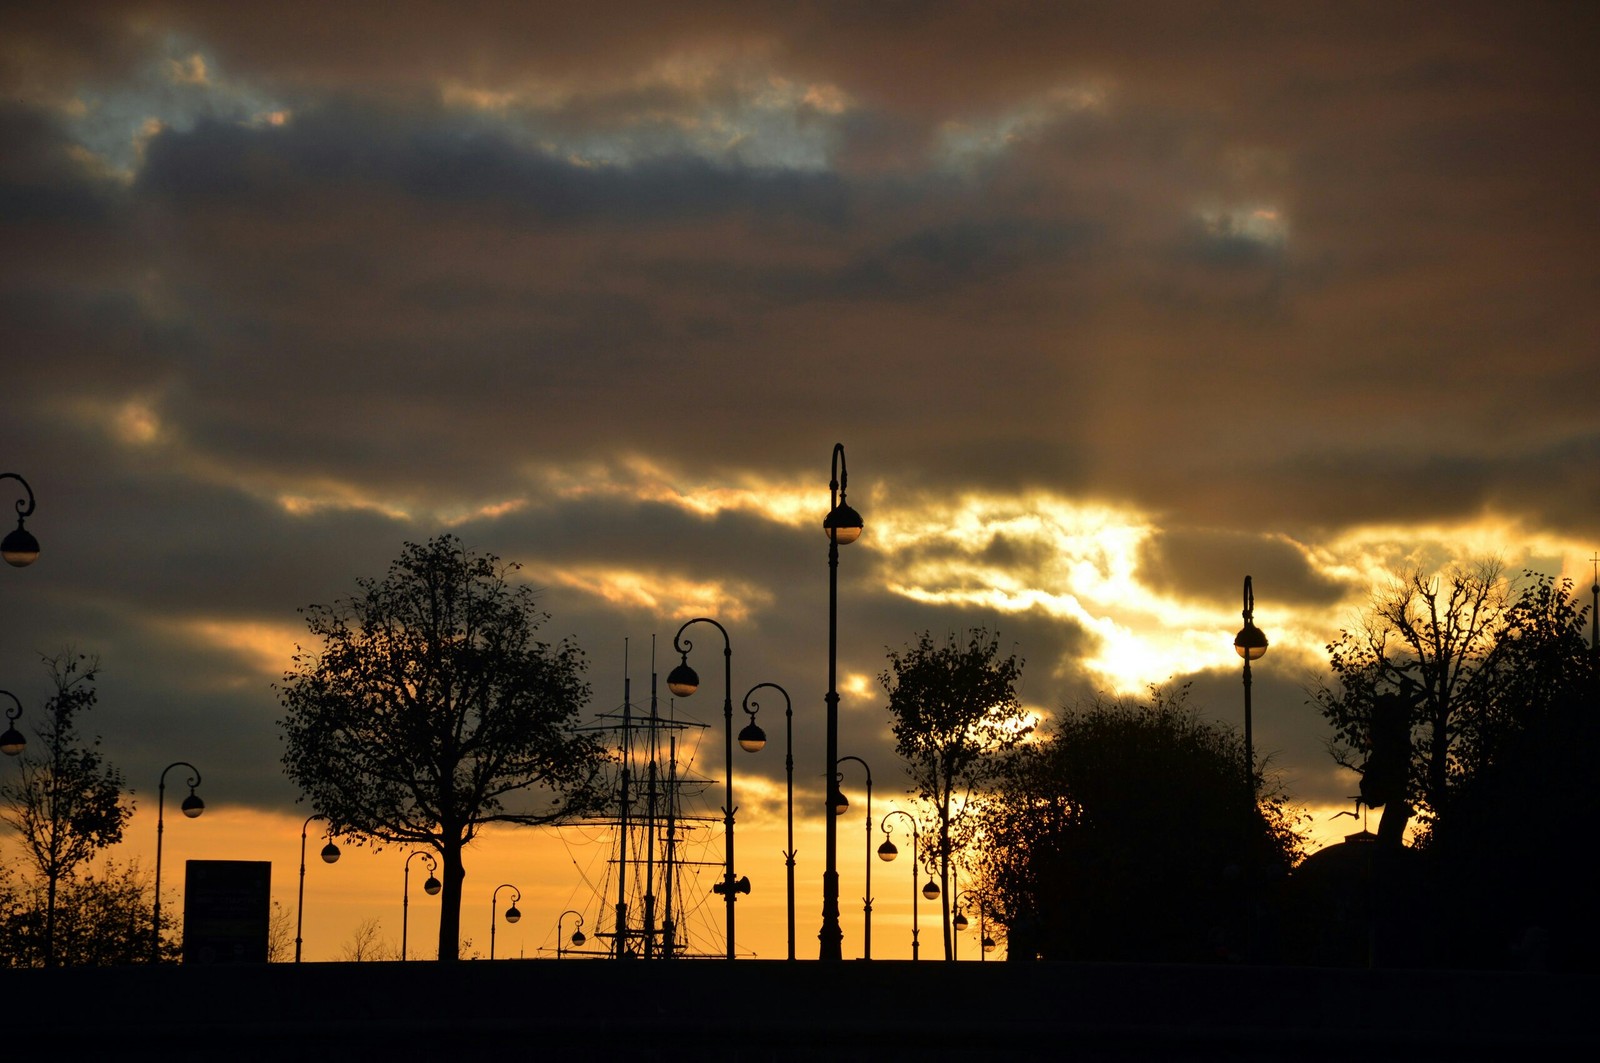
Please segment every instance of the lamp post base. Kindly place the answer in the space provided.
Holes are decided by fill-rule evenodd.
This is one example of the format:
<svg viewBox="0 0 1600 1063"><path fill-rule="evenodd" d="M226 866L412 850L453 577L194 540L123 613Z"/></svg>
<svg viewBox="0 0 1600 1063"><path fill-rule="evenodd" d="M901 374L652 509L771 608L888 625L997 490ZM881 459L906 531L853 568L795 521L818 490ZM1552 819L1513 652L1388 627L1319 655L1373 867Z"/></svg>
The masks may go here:
<svg viewBox="0 0 1600 1063"><path fill-rule="evenodd" d="M843 932L840 924L837 904L838 886L838 873L834 872L825 874L825 904L823 912L823 924L818 936L820 944L820 961L842 961L842 948Z"/></svg>

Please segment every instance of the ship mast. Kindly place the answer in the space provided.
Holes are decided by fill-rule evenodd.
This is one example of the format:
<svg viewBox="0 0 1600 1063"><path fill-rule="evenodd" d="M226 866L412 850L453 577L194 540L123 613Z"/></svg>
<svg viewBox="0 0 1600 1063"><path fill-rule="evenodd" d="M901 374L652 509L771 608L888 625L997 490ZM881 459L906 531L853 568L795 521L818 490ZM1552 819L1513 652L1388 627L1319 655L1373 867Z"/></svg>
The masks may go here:
<svg viewBox="0 0 1600 1063"><path fill-rule="evenodd" d="M650 709L647 743L648 747L646 820L645 836L647 840L645 848L646 872L643 902L644 912L644 957L654 957L656 940L654 881L656 831L658 711L657 676L655 660L655 639L652 635L652 647Z"/></svg>
<svg viewBox="0 0 1600 1063"><path fill-rule="evenodd" d="M683 802L686 785L698 795L710 781L691 772L688 778L680 777L678 734L689 729L705 730L706 724L676 717L670 702L666 711L661 710L653 642L649 711L634 712L627 662L632 642L625 642L624 702L616 710L598 715L596 722L581 729L612 734L620 763L611 784L616 804L594 818L616 828L616 841L609 846L608 861L617 877L614 889L608 878L595 893L602 913L610 907L615 921L610 929L596 928L593 937L605 941L605 955L617 959L678 957L693 947L683 913L676 908L689 894L678 880L686 867L701 861L684 858L682 831L702 829L714 819L686 811Z"/></svg>
<svg viewBox="0 0 1600 1063"><path fill-rule="evenodd" d="M629 786L632 749L631 698L631 676L628 665L629 640L625 639L625 667L623 721L621 737L622 759L620 775L620 805L617 866L618 896L615 919L615 955L619 960L629 955L627 948L627 901L626 896L629 829Z"/></svg>

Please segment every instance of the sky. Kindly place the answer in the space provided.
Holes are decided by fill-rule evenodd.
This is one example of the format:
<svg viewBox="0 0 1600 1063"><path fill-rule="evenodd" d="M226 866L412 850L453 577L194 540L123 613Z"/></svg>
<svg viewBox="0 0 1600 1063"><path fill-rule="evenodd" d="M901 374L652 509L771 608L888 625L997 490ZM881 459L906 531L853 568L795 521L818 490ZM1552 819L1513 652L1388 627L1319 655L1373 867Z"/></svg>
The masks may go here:
<svg viewBox="0 0 1600 1063"><path fill-rule="evenodd" d="M304 806L280 769L278 681L306 630L297 609L346 597L412 542L446 532L520 566L550 617L542 631L585 648L596 714L649 690L651 651L664 677L679 625L709 615L729 629L735 692L779 682L794 701L802 956L814 947L818 910L830 455L840 441L865 534L840 556L841 750L873 765L877 809L910 806L876 675L915 636L986 626L1026 661L1020 697L1040 717L1083 698L1187 681L1207 718L1243 725L1237 632L1246 574L1271 648L1253 670L1254 746L1323 842L1350 831L1354 776L1333 764L1307 690L1326 677L1325 647L1396 571L1484 557L1590 586L1600 531L1600 329L1594 9L1551 3L459 3L134 3L24 5L0 40L0 467L32 484L40 560L0 574L0 685L34 711L49 693L41 658L70 646L101 659L100 703L88 722L135 792L138 810L118 857L152 861L158 777L175 760L199 767L206 815L166 826L165 878L192 858L272 859L275 897L292 907ZM514 948L548 948L562 906L594 911L571 831L491 834L469 853L465 933L488 916L492 886L516 877L532 899ZM739 834L757 891L741 902L740 950L783 954L783 752L739 763ZM364 918L398 940L401 853L358 850L328 869L311 846L306 958L329 960ZM713 725L704 758L721 775L715 633L700 625L695 658L709 685L677 708ZM877 889L877 955L910 954L899 863ZM859 950L856 863L841 855L847 957Z"/></svg>

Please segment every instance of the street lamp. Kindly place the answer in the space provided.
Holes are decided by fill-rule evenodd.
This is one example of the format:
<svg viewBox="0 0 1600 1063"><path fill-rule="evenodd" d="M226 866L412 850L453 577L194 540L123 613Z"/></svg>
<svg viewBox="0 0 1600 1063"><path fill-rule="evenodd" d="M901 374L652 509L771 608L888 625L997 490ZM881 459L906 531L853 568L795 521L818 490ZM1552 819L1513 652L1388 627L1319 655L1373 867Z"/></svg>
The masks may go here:
<svg viewBox="0 0 1600 1063"><path fill-rule="evenodd" d="M759 710L758 703L751 701L751 696L759 689L770 688L779 692L785 698L786 748L785 768L786 774L787 847L784 853L786 862L787 884L787 914L788 960L796 960L795 875L795 854L793 831L793 782L792 703L786 689L774 683L760 683L747 692L741 705L754 722L754 711Z"/></svg>
<svg viewBox="0 0 1600 1063"><path fill-rule="evenodd" d="M866 846L864 898L864 960L871 960L871 915L872 911L871 880L872 837L873 823L871 807L872 783L870 768L860 757L846 756L838 759L838 763L853 761L862 765L866 775L866 814L865 818ZM848 808L848 802L842 791L842 772L835 775L837 797L834 807L836 815L842 815Z"/></svg>
<svg viewBox="0 0 1600 1063"><path fill-rule="evenodd" d="M1235 637L1234 648L1243 661L1244 719L1244 734L1246 781L1253 800L1255 792L1255 777L1253 753L1251 697L1251 661L1262 658L1268 647L1268 640L1262 631L1253 624L1254 597L1251 576L1244 577L1243 594L1243 627Z"/></svg>
<svg viewBox="0 0 1600 1063"><path fill-rule="evenodd" d="M562 922L567 914L571 914L577 916L576 927L571 936L571 944L573 948L581 948L587 940L586 936L582 933L583 917L578 911L569 909L563 912L558 918L558 931L556 945L556 951L557 959L561 958L563 937L564 932Z"/></svg>
<svg viewBox="0 0 1600 1063"><path fill-rule="evenodd" d="M733 745L734 741L731 693L731 645L726 629L714 619L699 617L685 622L674 637L673 648L680 653L681 663L668 674L667 685L676 697L689 697L699 688L699 676L686 660L693 643L682 638L684 631L695 623L708 623L717 628L724 640L725 689L724 708L725 730L725 781L726 793L724 809L725 843L724 881L713 886L713 891L724 896L726 907L726 958L735 959L735 903L737 893L750 893L749 877L735 879L734 865ZM758 751L765 746L765 735L754 721L754 712L746 707L751 722L739 735L741 747L750 751Z"/></svg>
<svg viewBox="0 0 1600 1063"><path fill-rule="evenodd" d="M738 743L745 752L758 752L765 748L767 740L764 730L756 723L756 716L759 711L759 703L741 705L748 718L747 725L741 729L738 735Z"/></svg>
<svg viewBox="0 0 1600 1063"><path fill-rule="evenodd" d="M307 830L310 822L317 819L330 819L325 814L312 814L303 821L300 854L297 917L294 963L301 963L304 883L306 867L305 856L306 852ZM340 856L339 848L331 841L331 836L321 852L321 857L324 862L330 864L337 862Z"/></svg>
<svg viewBox="0 0 1600 1063"><path fill-rule="evenodd" d="M512 884L502 884L497 886L492 895L491 912L490 959L493 960L495 956L495 940L497 899L500 890L510 888L513 892L513 898L504 915L505 920L510 924L515 924L521 919L521 911L515 906L520 899L520 891Z"/></svg>
<svg viewBox="0 0 1600 1063"><path fill-rule="evenodd" d="M4 711L9 724L6 730L0 734L0 752L8 756L18 756L26 747L26 740L22 733L16 728L15 723L22 713L22 705L15 695L8 691L0 690L0 694L10 698L13 704Z"/></svg>
<svg viewBox="0 0 1600 1063"><path fill-rule="evenodd" d="M18 526L0 541L0 554L6 562L14 567L26 567L38 558L39 544L35 537L24 528L24 519L33 513L36 504L31 487L20 474L0 472L0 480L15 479L26 493L26 497L17 500Z"/></svg>
<svg viewBox="0 0 1600 1063"><path fill-rule="evenodd" d="M161 894L160 890L162 859L162 842L164 830L164 791L166 774L173 768L182 766L189 769L192 774L188 781L189 793L180 806L183 815L187 818L197 818L204 810L204 804L195 791L201 780L200 772L191 764L180 761L169 764L160 774L158 786L158 817L154 899L150 958L152 963L159 962L160 931L161 925Z"/></svg>
<svg viewBox="0 0 1600 1063"><path fill-rule="evenodd" d="M402 942L401 957L403 961L408 959L407 948L408 915L409 901L409 865L412 859L421 857L429 870L429 875L422 887L428 896L435 896L442 890L442 884L436 876L437 862L430 852L416 850L408 854L404 862L402 933Z"/></svg>
<svg viewBox="0 0 1600 1063"><path fill-rule="evenodd" d="M986 921L983 897L975 895L971 889L957 892L955 904L958 910L952 922L955 930L959 932L964 931L969 927L969 921L960 907L961 901L965 899L975 900L978 908L981 946L980 961L986 958L986 954L994 950L995 944L986 932Z"/></svg>
<svg viewBox="0 0 1600 1063"><path fill-rule="evenodd" d="M913 889L912 928L913 960L919 960L919 942L917 888L917 866L919 854L918 831L916 819L910 813L896 809L883 816L881 827L886 839L877 849L879 858L887 863L897 858L898 850L892 841L891 832L888 822L890 818L897 815L904 816L910 821L913 838L913 849L911 863L911 880ZM937 896L937 886L935 886L934 896Z"/></svg>
<svg viewBox="0 0 1600 1063"><path fill-rule="evenodd" d="M837 590L838 546L855 542L865 526L861 515L846 503L847 471L843 443L836 443L831 454L830 509L822 524L829 541L829 590L828 687L826 695L826 778L831 786L837 775L838 747L837 636ZM842 933L839 918L839 884L837 866L837 825L829 807L825 812L825 868L823 884L822 928L819 932L820 958L825 961L842 961Z"/></svg>

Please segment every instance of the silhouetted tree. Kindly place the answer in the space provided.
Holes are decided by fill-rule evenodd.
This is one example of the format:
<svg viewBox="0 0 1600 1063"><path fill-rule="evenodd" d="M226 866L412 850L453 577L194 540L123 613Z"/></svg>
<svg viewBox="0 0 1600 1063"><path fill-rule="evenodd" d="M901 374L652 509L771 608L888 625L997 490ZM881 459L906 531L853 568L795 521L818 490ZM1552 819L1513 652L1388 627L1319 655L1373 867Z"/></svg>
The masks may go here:
<svg viewBox="0 0 1600 1063"><path fill-rule="evenodd" d="M1363 771L1362 795L1375 807L1386 802L1373 869L1374 941L1379 963L1412 961L1427 952L1440 962L1480 962L1491 954L1504 963L1513 929L1549 924L1568 871L1552 862L1567 846L1548 829L1554 821L1581 830L1567 813L1595 806L1586 789L1568 786L1569 778L1587 778L1595 744L1585 721L1593 712L1596 664L1583 632L1587 610L1573 597L1571 582L1533 573L1515 599L1494 564L1483 563L1430 581L1417 574L1380 602L1376 621L1360 639L1346 632L1329 649L1338 685L1315 692L1324 713L1336 728L1335 758ZM1393 854L1413 805L1423 818L1421 877L1404 871ZM1408 772L1381 783L1394 750L1409 760ZM1398 734L1388 734L1388 716L1399 716Z"/></svg>
<svg viewBox="0 0 1600 1063"><path fill-rule="evenodd" d="M1433 827L1426 852L1431 890L1444 906L1436 941L1438 960L1455 965L1587 968L1600 941L1600 919L1594 912L1591 881L1574 871L1571 839L1583 836L1600 816L1600 801L1592 782L1594 757L1600 746L1600 664L1584 636L1588 610L1573 597L1571 581L1530 574L1534 580L1509 610L1484 667L1481 706L1462 741L1462 759L1470 767L1457 786L1448 810Z"/></svg>
<svg viewBox="0 0 1600 1063"><path fill-rule="evenodd" d="M964 645L953 636L937 645L926 631L907 650L889 652L889 667L878 677L888 694L897 752L905 761L916 794L931 805L938 848L934 858L940 877L945 959L952 959L950 876L953 832L958 826L975 791L994 775L999 754L1015 746L1032 731L1015 692L1024 662L1018 656L1000 657L997 636L982 628L970 631Z"/></svg>
<svg viewBox="0 0 1600 1063"><path fill-rule="evenodd" d="M381 936L381 921L374 917L360 922L341 948L340 959L345 962L365 962L389 959L398 959L398 950L391 947Z"/></svg>
<svg viewBox="0 0 1600 1063"><path fill-rule="evenodd" d="M46 916L47 897L44 883L20 881L9 867L0 868L0 965L19 967L45 967L48 953L52 966L105 966L149 962L153 878L136 864L123 865L107 860L102 866L79 870L59 883L56 918L47 945ZM175 962L179 955L178 930L175 926L161 935L159 962Z"/></svg>
<svg viewBox="0 0 1600 1063"><path fill-rule="evenodd" d="M1597 676L1597 657L1584 636L1589 607L1578 603L1571 579L1556 580L1548 575L1524 572L1528 583L1505 613L1477 679L1473 709L1460 730L1456 758L1462 768L1463 781L1493 767L1518 736L1547 718L1555 711L1592 694Z"/></svg>
<svg viewBox="0 0 1600 1063"><path fill-rule="evenodd" d="M59 889L97 852L120 841L127 818L133 813L132 803L123 801L123 776L103 760L97 736L85 741L77 728L77 716L95 706L98 660L66 650L44 661L56 690L44 704L40 723L35 729L42 748L39 753L25 752L15 776L0 786L0 816L21 835L27 857L44 887L42 952L45 966L54 966Z"/></svg>
<svg viewBox="0 0 1600 1063"><path fill-rule="evenodd" d="M275 898L271 904L268 928L267 959L268 963L290 962L293 958L295 924L289 913Z"/></svg>
<svg viewBox="0 0 1600 1063"><path fill-rule="evenodd" d="M1487 705L1482 690L1488 672L1483 668L1505 621L1509 604L1508 587L1497 562L1488 561L1452 567L1438 577L1414 570L1375 597L1371 613L1358 630L1344 630L1327 648L1335 683L1314 689L1313 698L1336 732L1329 749L1339 763L1365 773L1367 753L1373 749L1376 708L1380 703L1404 713L1411 750L1405 788L1387 799L1379 835L1398 844L1413 813L1429 824L1441 813L1464 770L1463 755Z"/></svg>
<svg viewBox="0 0 1600 1063"><path fill-rule="evenodd" d="M585 810L604 752L592 736L575 731L578 713L588 696L582 652L569 639L553 645L534 640L534 632L548 617L535 607L530 588L509 586L508 575L518 567L488 554L467 553L453 536L444 535L422 545L408 543L383 580L359 580L360 594L330 606L312 606L304 611L310 631L323 642L318 653L298 652L280 687L285 769L313 807L329 817L332 831L355 840L431 846L440 854L443 885L438 958L457 960L464 848L486 823L545 824Z"/></svg>
<svg viewBox="0 0 1600 1063"><path fill-rule="evenodd" d="M1012 959L1192 962L1239 957L1258 921L1255 909L1300 853L1296 816L1281 793L1265 792L1254 805L1241 792L1238 767L1244 758L1242 740L1226 727L1202 720L1187 704L1187 684L1174 691L1152 686L1147 700L1101 697L1061 710L1039 740L1012 750L979 816L981 887L995 918L1007 929Z"/></svg>

